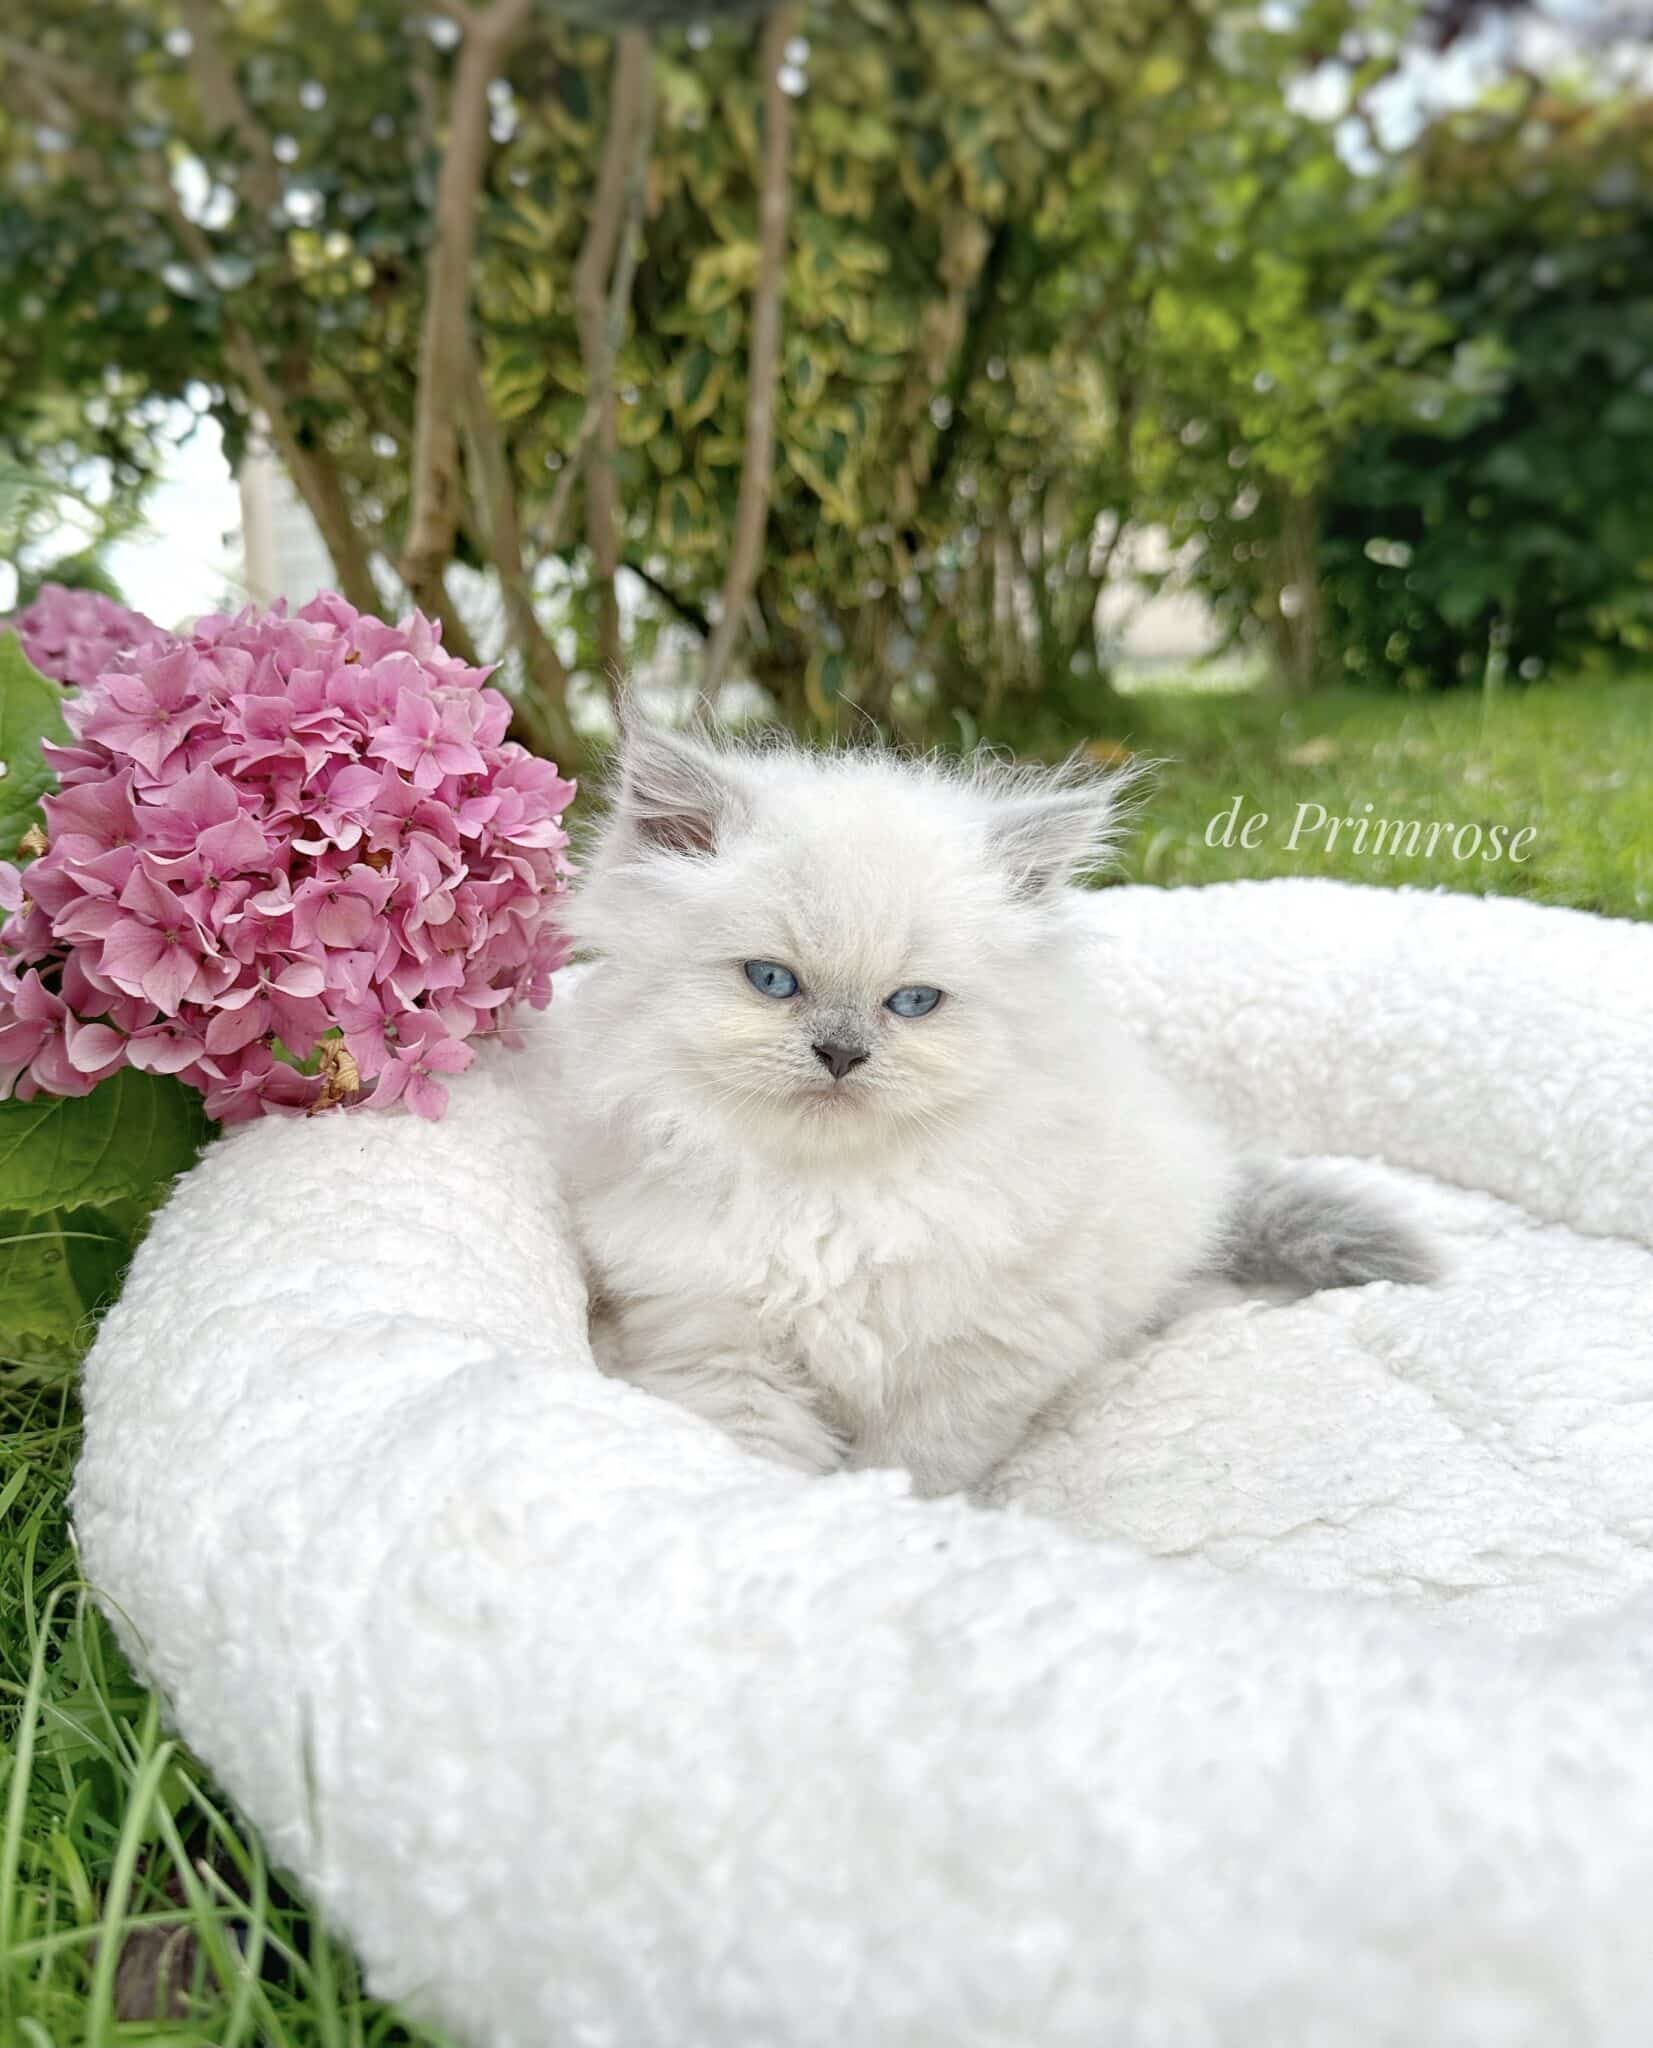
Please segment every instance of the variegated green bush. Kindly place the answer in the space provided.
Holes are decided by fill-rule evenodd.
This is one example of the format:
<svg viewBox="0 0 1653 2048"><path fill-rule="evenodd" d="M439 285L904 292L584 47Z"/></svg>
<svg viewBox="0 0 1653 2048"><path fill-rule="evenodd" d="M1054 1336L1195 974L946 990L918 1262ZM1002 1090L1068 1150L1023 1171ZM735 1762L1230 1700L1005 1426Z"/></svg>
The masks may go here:
<svg viewBox="0 0 1653 2048"><path fill-rule="evenodd" d="M895 715L916 727L1062 735L1094 729L1107 683L1096 598L1132 527L1160 527L1220 615L1302 682L1319 672L1317 562L1330 480L1360 437L1480 400L1501 362L1496 306L1446 302L1406 254L1407 223L1430 203L1411 149L1382 158L1301 109L1295 88L1333 63L1357 128L1417 26L1418 0L1304 0L1287 8L1202 0L782 0L683 28L645 5L654 26L608 35L559 0L491 0L427 14L368 0L36 0L26 32L0 36L0 156L11 195L0 223L0 452L69 470L95 452L130 486L155 459L166 399L216 416L233 460L261 417L329 545L339 586L359 604L380 602L394 570L462 643L449 567L491 569L508 672L530 740L569 756L568 684L648 658L665 626L685 629L682 672L727 673L728 639L787 719L819 728ZM764 218L778 196L785 218L767 265ZM771 395L761 333L768 303L776 332Z"/></svg>
<svg viewBox="0 0 1653 2048"><path fill-rule="evenodd" d="M1087 196L1145 175L1156 139L1222 117L1223 64L1213 53L1213 0L1146 10L1129 0L845 0L793 12L783 77L793 104L773 482L749 659L793 715L829 720L845 691L878 709L895 672L982 659L973 625L950 657L943 641L1027 490L1073 497L1050 459L1099 452L1113 426L1085 332L1024 348L1041 280L1078 259L1074 211ZM376 0L44 2L6 51L0 143L20 195L0 244L0 278L17 313L0 345L0 431L17 436L66 392L79 397L81 442L106 437L138 465L149 453L128 420L134 401L177 397L219 418L233 458L261 413L332 547L341 585L356 592L407 546L429 250L464 52L449 21ZM620 557L648 577L658 615L702 624L718 603L745 450L763 135L755 30L738 24L657 35L650 50L654 106L634 270L613 370ZM559 670L596 655L589 533L558 481L581 437L593 376L575 289L613 110L613 43L605 36L527 7L488 87L489 133L477 182L472 323L492 442L539 617L555 628ZM467 466L451 542L455 560L498 559L485 459ZM1003 435L1002 472L978 460L984 437ZM1081 493L1063 515L1078 534L1087 511Z"/></svg>

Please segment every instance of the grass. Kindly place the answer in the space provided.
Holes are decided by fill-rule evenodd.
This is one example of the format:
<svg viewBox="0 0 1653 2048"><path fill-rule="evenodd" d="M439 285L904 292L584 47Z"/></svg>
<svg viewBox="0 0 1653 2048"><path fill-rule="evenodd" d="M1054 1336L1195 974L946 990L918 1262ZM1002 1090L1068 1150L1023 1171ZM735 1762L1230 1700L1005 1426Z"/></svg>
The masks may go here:
<svg viewBox="0 0 1653 2048"><path fill-rule="evenodd" d="M1106 736L1163 764L1144 802L1125 860L1127 879L1165 885L1289 875L1515 895L1625 917L1653 917L1653 682L1591 682L1415 699L1332 692L1286 706L1264 696L1161 690L1123 698ZM1239 796L1244 802L1235 824L1266 812L1267 825L1253 825L1251 848L1208 844L1208 832ZM1373 849L1381 820L1419 823L1418 854ZM1330 827L1332 818L1368 823L1362 850L1352 826ZM1485 860L1492 826L1500 831L1502 857ZM1295 849L1289 844L1301 805L1307 807ZM1426 853L1431 825L1454 828L1437 833L1433 858ZM1512 859L1509 842L1525 829L1531 832Z"/></svg>
<svg viewBox="0 0 1653 2048"><path fill-rule="evenodd" d="M200 1768L166 1733L81 1586L65 1510L79 1427L70 1372L0 1364L0 2044L12 2048L100 2048L116 2043L225 2048L437 2048L436 2039L364 1995L352 1957L320 1934ZM1468 694L1424 702L1333 694L1287 708L1260 697L1165 690L1139 693L1121 703L1110 739L1167 762L1145 804L1127 860L1130 878L1166 884L1285 873L1511 892L1619 915L1653 916L1653 681L1537 688L1484 701ZM1295 853L1285 844L1300 802L1358 818L1369 800L1375 816L1534 830L1527 861L1379 858L1304 833ZM1207 845L1207 824L1237 797L1270 817L1252 850Z"/></svg>
<svg viewBox="0 0 1653 2048"><path fill-rule="evenodd" d="M353 1957L321 1932L268 1868L255 1835L239 1825L201 1767L162 1729L155 1701L137 1684L79 1578L65 1507L79 1431L70 1373L0 1365L0 2043L6 2048L107 2048L127 2043L174 2048L449 2048L364 1994Z"/></svg>

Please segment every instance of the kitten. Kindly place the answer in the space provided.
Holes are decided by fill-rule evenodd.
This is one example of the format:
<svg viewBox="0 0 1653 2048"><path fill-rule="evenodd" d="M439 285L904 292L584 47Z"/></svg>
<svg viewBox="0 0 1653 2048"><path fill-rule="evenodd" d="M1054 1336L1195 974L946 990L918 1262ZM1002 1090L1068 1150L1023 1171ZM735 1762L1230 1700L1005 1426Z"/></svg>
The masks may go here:
<svg viewBox="0 0 1653 2048"><path fill-rule="evenodd" d="M628 723L617 800L573 897L568 926L596 961L565 1010L567 1179L597 1307L592 1336L602 1368L694 1409L754 1451L814 1474L849 1466L904 1466L925 1495L973 1487L1019 1440L1036 1412L1089 1365L1163 1319L1195 1277L1243 1267L1241 1207L1260 1219L1271 1281L1288 1271L1295 1236L1308 1242L1309 1284L1427 1272L1418 1245L1359 1194L1288 1168L1249 1168L1112 1023L1105 960L1082 920L1079 880L1101 863L1116 832L1120 779L777 747L750 751Z"/></svg>

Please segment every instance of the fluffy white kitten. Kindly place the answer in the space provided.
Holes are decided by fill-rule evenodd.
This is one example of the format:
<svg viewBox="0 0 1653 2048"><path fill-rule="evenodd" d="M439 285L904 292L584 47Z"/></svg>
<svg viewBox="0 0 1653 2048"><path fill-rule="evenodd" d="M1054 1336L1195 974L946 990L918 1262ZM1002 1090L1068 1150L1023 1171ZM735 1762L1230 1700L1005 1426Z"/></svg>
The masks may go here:
<svg viewBox="0 0 1653 2048"><path fill-rule="evenodd" d="M624 738L618 799L573 898L570 930L597 962L564 1012L566 1174L594 1293L593 1337L602 1366L711 1419L752 1450L814 1473L850 1466L904 1466L927 1495L972 1487L1017 1443L1034 1414L1079 1373L1162 1317L1191 1280L1230 1259L1242 1208L1272 1263L1312 1284L1423 1272L1416 1246L1347 1191L1245 1167L1110 1021L1110 990L1073 883L1102 860L1116 824L1118 783L981 765L959 769L876 754L741 750L633 725Z"/></svg>

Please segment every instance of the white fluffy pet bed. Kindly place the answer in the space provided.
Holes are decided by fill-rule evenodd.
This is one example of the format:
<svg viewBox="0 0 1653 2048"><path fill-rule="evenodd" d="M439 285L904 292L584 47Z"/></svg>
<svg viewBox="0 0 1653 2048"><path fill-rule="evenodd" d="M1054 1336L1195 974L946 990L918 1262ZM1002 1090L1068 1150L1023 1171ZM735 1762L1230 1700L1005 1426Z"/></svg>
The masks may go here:
<svg viewBox="0 0 1653 2048"><path fill-rule="evenodd" d="M91 1357L76 1514L87 1570L185 1736L361 1952L372 1987L489 2048L883 2048L1208 2048L1647 2048L1653 2007L1653 930L1510 903L1287 882L1097 898L1123 1011L1246 1138L1286 1149L1381 1159L1451 1244L1446 1282L1204 1312L1169 1333L1017 1457L997 1491L1034 1514L908 1499L892 1474L809 1480L748 1459L705 1423L594 1372L540 1129L556 1112L530 1053L479 1061L438 1127L393 1114L257 1124L216 1145L164 1211Z"/></svg>

